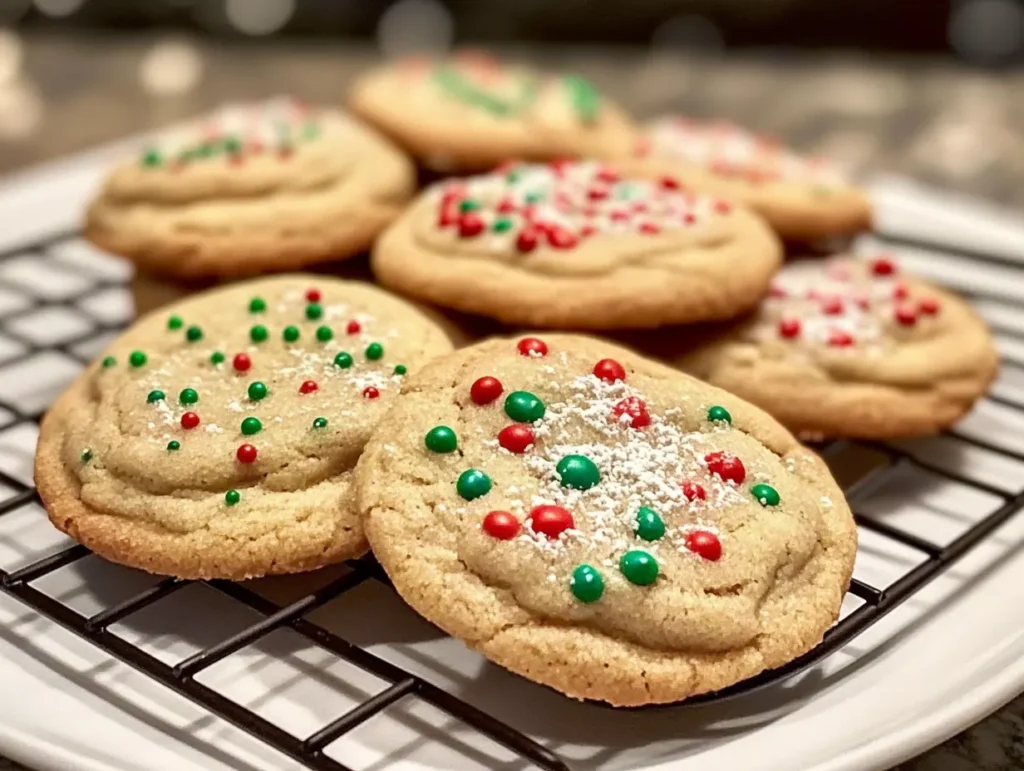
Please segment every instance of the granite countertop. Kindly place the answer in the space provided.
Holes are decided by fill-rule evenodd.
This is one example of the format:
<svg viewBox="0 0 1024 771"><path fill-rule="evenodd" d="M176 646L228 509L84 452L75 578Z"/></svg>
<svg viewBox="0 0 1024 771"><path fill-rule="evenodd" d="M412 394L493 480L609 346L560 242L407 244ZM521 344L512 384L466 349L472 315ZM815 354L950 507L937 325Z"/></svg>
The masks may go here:
<svg viewBox="0 0 1024 771"><path fill-rule="evenodd" d="M603 90L642 117L673 110L699 117L722 117L775 136L808 151L833 156L859 172L895 172L1003 204L1024 212L1024 153L1020 149L1024 117L1024 72L992 74L963 68L948 60L866 57L844 54L745 53L724 59L690 56L670 51L579 49L561 47L508 52L550 66L574 70L592 78ZM337 101L353 75L378 59L372 48L339 43L314 45L211 43L184 39L56 37L35 36L19 41L0 33L0 175L201 112L225 100L260 98L277 93L293 93L311 101ZM893 771L1000 771L1024 768L1024 697L1020 697L986 720ZM17 764L0 758L0 771L22 770Z"/></svg>

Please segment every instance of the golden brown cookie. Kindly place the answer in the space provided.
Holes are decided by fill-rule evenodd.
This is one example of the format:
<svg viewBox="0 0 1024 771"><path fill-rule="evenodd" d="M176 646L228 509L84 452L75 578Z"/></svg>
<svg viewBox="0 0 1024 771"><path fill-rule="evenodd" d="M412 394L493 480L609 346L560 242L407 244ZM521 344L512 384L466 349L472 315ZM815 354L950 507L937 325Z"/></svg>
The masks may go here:
<svg viewBox="0 0 1024 771"><path fill-rule="evenodd" d="M36 483L53 524L107 559L153 572L187 578L243 578L308 570L364 553L366 544L350 490L352 470L376 422L396 396L407 373L452 347L443 333L411 306L368 284L297 274L253 281L201 294L144 318L122 335L63 395L43 420L36 459Z"/></svg>
<svg viewBox="0 0 1024 771"><path fill-rule="evenodd" d="M855 234L871 227L871 205L865 193L851 184L839 170L822 158L803 158L774 141L757 137L741 128L725 123L701 124L683 118L665 117L652 122L624 157L615 160L616 165L626 173L656 178L667 176L694 190L713 194L748 206L765 218L785 240L807 242Z"/></svg>
<svg viewBox="0 0 1024 771"><path fill-rule="evenodd" d="M619 706L671 702L721 688L788 661L812 648L837 617L852 571L857 539L853 517L823 462L762 411L729 394L614 345L591 338L554 334L540 338L489 340L433 362L410 381L369 442L356 470L356 494L372 549L404 599L423 616L503 667L576 698L597 699Z"/></svg>
<svg viewBox="0 0 1024 771"><path fill-rule="evenodd" d="M376 235L393 220L414 193L415 175L411 162L376 132L336 110L307 107L288 99L259 104L224 108L207 121L169 137L113 171L89 209L85 234L98 246L131 259L147 271L184 279L245 276L272 271L285 271L351 256L369 248Z"/></svg>
<svg viewBox="0 0 1024 771"><path fill-rule="evenodd" d="M439 183L428 189L381 237L372 254L371 267L381 283L408 296L517 325L601 329L648 327L664 324L730 318L754 306L763 296L782 259L780 242L758 216L719 200L647 181L622 178L598 162L559 162L548 165L511 164L489 174Z"/></svg>
<svg viewBox="0 0 1024 771"><path fill-rule="evenodd" d="M391 137L429 167L449 171L485 170L509 159L538 160L615 155L628 151L634 130L631 120L621 109L600 95L588 81L575 75L553 76L512 64L504 64L486 54L468 53L442 60L409 59L371 71L357 81L350 95L349 109Z"/></svg>
<svg viewBox="0 0 1024 771"><path fill-rule="evenodd" d="M802 260L787 264L773 282L771 294L752 317L713 333L694 349L695 338L690 330L667 330L633 341L645 351L667 359L686 371L759 405L794 432L811 438L834 437L884 438L933 433L954 423L982 395L996 374L998 359L992 337L984 322L961 299L902 273L890 257L857 258L843 255L824 260Z"/></svg>

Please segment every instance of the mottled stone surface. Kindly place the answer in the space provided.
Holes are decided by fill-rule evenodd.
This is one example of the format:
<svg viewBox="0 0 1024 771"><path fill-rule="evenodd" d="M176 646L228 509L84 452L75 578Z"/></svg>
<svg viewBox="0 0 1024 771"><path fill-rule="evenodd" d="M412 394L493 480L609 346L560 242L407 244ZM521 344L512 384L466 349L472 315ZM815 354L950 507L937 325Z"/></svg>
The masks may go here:
<svg viewBox="0 0 1024 771"><path fill-rule="evenodd" d="M508 51L548 66L569 68L588 76L642 118L669 111L733 120L809 151L831 155L862 172L892 171L1024 210L1024 155L1019 148L1024 130L1024 72L1003 72L997 77L941 60L814 54L747 53L724 60L662 54L655 57L640 49L546 49ZM274 93L291 93L311 101L337 101L354 75L377 59L373 49L345 44L196 44L201 72L194 88L181 95L159 97L143 89L140 72L157 39L30 38L24 42L21 73L0 79L0 174L199 113L227 99L261 98ZM897 771L1000 771L1024 768L1024 700L1023 696L982 722L920 757L897 766ZM0 771L22 767L0 758ZM25 132L38 109L38 128Z"/></svg>

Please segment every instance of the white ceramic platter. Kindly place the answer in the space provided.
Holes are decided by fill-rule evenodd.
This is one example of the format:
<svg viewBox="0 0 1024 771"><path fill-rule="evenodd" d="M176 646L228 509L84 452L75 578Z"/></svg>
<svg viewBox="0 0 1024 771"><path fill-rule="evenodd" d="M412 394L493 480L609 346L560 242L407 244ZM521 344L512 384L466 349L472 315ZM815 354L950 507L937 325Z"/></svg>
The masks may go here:
<svg viewBox="0 0 1024 771"><path fill-rule="evenodd" d="M506 673L424 623L381 584L368 581L312 614L312 618L344 638L431 681L542 742L575 769L632 770L852 771L887 767L949 737L1024 689L1024 518L1013 519L942 576L844 649L796 679L735 700L702 706L624 711L577 703ZM853 497L856 510L944 544L1000 505L1024 489L1024 410L1024 330L1024 268L1011 265L1024 253L1024 225L972 202L943 197L901 180L878 180L879 231L905 239L921 238L1004 256L1004 267L911 247L890 249L914 269L977 296L978 307L997 326L1006 364L993 391L950 436L900 445L934 471L906 461L874 471ZM292 769L298 764L0 593L0 751L35 768L99 770ZM88 335L95 323L127 320L131 311L126 290L96 283L126 278L123 267L70 235L96 179L116 147L14 179L0 189L0 253L26 249L0 261L0 400L30 414L39 413L107 339ZM286 629L273 633L200 674L199 681L298 737L305 737L387 685ZM410 696L329 746L325 754L359 771L461 771L530 768L529 764L447 715ZM111 631L172 664L258 620L257 614L208 587L192 584L114 626ZM36 587L84 614L94 613L152 584L155 579L88 557L35 582ZM34 503L0 517L0 568L11 570L67 546ZM882 589L924 559L924 555L863 531L856 576ZM0 411L0 472L29 483L36 427ZM284 603L326 579L322 574L255 583L256 590ZM858 451L840 447L837 463L847 466ZM28 314L22 306L29 295L47 300ZM47 348L24 359L26 343ZM977 481L981 487L958 482L944 473ZM0 504L13 494L0 483ZM862 248L879 248L873 237Z"/></svg>

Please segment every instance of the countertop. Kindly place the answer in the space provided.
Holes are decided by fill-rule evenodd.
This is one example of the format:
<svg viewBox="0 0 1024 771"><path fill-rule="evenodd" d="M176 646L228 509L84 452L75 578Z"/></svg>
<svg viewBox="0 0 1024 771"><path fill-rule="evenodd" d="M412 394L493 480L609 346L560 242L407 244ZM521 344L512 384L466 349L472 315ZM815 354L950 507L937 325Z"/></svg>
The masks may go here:
<svg viewBox="0 0 1024 771"><path fill-rule="evenodd" d="M1024 211L1024 72L990 73L968 69L944 59L865 57L849 53L794 54L775 51L749 52L724 58L665 50L547 47L502 52L586 75L641 118L672 110L695 117L727 119L774 136L807 151L833 156L859 173L897 172ZM0 29L0 175L210 109L221 102L290 93L312 102L339 100L352 76L379 59L374 47L338 42L330 44L208 42L178 37L127 36L109 37L34 36L18 39ZM936 748L892 771L1000 771L1024 768L1024 697L1019 697L997 713ZM18 765L0 758L0 771L22 771Z"/></svg>

